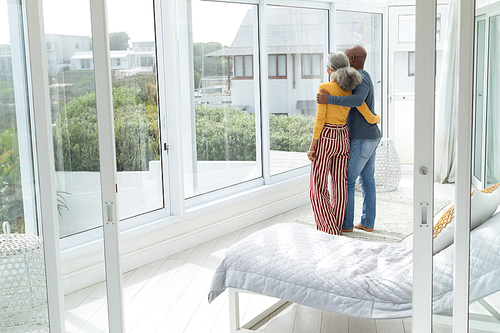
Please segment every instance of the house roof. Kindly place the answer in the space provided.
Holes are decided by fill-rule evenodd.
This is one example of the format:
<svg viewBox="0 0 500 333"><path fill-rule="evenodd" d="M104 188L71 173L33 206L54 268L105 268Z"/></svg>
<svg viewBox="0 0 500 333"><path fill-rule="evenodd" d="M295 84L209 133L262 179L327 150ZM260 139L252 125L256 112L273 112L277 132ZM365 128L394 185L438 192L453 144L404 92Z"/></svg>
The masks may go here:
<svg viewBox="0 0 500 333"><path fill-rule="evenodd" d="M324 23L327 10L307 9L303 9L284 7L269 8L267 12L268 54L307 53L323 53L324 49L325 33ZM214 56L231 55L229 56L253 54L254 33L253 22L253 10L248 10L230 47L206 54L207 57Z"/></svg>

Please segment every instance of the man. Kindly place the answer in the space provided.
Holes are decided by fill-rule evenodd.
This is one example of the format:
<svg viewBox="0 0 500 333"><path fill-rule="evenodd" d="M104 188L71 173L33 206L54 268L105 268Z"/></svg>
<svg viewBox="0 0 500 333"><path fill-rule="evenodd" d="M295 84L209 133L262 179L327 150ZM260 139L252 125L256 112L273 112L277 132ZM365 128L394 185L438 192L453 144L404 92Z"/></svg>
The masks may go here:
<svg viewBox="0 0 500 333"><path fill-rule="evenodd" d="M330 104L351 107L347 121L349 132L350 143L349 158L347 168L347 199L346 212L342 227L342 232L352 232L354 228L361 229L367 231L373 231L376 213L376 188L374 176L375 152L381 137L381 132L377 125L368 123L356 108L365 102L374 115L374 90L370 75L363 68L367 54L365 49L357 44L347 48L344 52L349 59L351 67L358 69L364 80L353 90L352 95L343 97L329 95L325 90L317 94L317 104ZM354 199L355 185L358 175L363 195L363 207L360 224L354 225Z"/></svg>

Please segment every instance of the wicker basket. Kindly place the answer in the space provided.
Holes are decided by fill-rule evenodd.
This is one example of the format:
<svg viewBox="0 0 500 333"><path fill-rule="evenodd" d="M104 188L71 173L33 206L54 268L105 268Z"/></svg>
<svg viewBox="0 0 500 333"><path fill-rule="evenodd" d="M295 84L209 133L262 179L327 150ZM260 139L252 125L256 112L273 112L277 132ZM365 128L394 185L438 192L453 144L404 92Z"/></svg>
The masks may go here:
<svg viewBox="0 0 500 333"><path fill-rule="evenodd" d="M4 222L3 226L4 234L0 236L0 332L4 333L27 332L49 332L47 302L44 256L42 239L36 235L22 234L10 234L8 222Z"/></svg>
<svg viewBox="0 0 500 333"><path fill-rule="evenodd" d="M377 192L388 192L397 190L401 179L401 167L399 157L393 142L391 139L382 138L376 150L375 164L374 169L374 175ZM358 180L354 188L358 191L362 191Z"/></svg>
<svg viewBox="0 0 500 333"><path fill-rule="evenodd" d="M401 167L399 158L394 143L391 139L382 138L376 150L375 167L375 180L377 192L388 192L397 190L401 179Z"/></svg>

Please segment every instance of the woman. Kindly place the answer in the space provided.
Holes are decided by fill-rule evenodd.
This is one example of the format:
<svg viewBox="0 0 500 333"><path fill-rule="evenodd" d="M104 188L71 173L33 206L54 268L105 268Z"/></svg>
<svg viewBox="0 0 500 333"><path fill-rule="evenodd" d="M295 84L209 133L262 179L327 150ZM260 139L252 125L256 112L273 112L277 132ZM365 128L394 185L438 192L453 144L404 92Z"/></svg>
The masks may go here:
<svg viewBox="0 0 500 333"><path fill-rule="evenodd" d="M346 121L350 108L328 104L318 104L312 142L307 155L312 162L310 184L310 199L318 230L337 235L342 235L341 227L345 216L347 186L346 179L347 164L349 153L349 135ZM326 89L330 95L343 96L350 95L355 87L362 81L362 77L354 68L350 67L348 57L342 52L337 52L329 55L327 63L327 71L331 78L330 82L322 83L317 90ZM364 102L358 109L368 123L380 123L380 117L372 113ZM331 174L331 199L328 190L328 174Z"/></svg>

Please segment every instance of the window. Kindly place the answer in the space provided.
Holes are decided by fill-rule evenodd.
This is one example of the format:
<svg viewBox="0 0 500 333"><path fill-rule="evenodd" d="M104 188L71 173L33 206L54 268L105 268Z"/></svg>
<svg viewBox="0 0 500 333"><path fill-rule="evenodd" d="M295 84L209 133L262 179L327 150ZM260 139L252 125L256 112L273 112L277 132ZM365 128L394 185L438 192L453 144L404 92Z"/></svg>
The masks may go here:
<svg viewBox="0 0 500 333"><path fill-rule="evenodd" d="M285 55L269 55L268 58L268 75L270 79L286 79L287 77L287 56Z"/></svg>
<svg viewBox="0 0 500 333"><path fill-rule="evenodd" d="M408 76L414 76L415 72L415 52L413 51L409 51L408 54Z"/></svg>
<svg viewBox="0 0 500 333"><path fill-rule="evenodd" d="M336 51L343 51L348 47L355 44L364 45L367 55L364 68L370 75L374 85L375 99L374 104L375 112L380 115L382 111L382 76L382 14L357 12L344 10L339 10L336 15L335 34L337 47Z"/></svg>
<svg viewBox="0 0 500 333"><path fill-rule="evenodd" d="M79 50L79 45L77 42L75 45L75 50Z"/></svg>
<svg viewBox="0 0 500 333"><path fill-rule="evenodd" d="M154 63L154 58L152 57L140 57L140 66L143 67L153 67Z"/></svg>
<svg viewBox="0 0 500 333"><path fill-rule="evenodd" d="M81 69L89 69L93 68L91 66L91 59L81 59Z"/></svg>
<svg viewBox="0 0 500 333"><path fill-rule="evenodd" d="M324 66L322 62L323 56L322 54L302 54L302 78L323 78L322 74L324 70Z"/></svg>
<svg viewBox="0 0 500 333"><path fill-rule="evenodd" d="M317 104L315 99L319 84L326 78L326 67L323 61L323 57L328 41L326 32L328 24L328 11L321 9L310 9L268 5L267 10L267 28L268 78L267 85L268 95L273 97L268 99L269 121L269 141L270 172L272 176L306 166L311 165L304 152L308 150L311 142Z"/></svg>
<svg viewBox="0 0 500 333"><path fill-rule="evenodd" d="M115 139L118 185L118 204L120 220L127 220L127 226L142 224L144 220L153 216L164 216L169 214L165 196L166 185L164 181L163 172L164 160L160 147L161 137L159 114L157 72L154 66L156 49L154 41L156 40L155 31L155 17L153 0L133 0L126 5L121 0L108 0L109 34L123 37L120 57L116 57L116 66L127 67L126 58L122 55L129 45L127 37L138 36L133 42L151 45L150 52L136 55L140 68L128 68L126 80L121 76L113 76L112 80L115 127ZM124 22L135 22L139 24L127 24L124 31ZM141 219L142 214L148 216Z"/></svg>
<svg viewBox="0 0 500 333"><path fill-rule="evenodd" d="M24 45L25 41L22 6L20 2L14 1L0 1L0 12L4 19L0 36L0 161L0 224L8 222L12 234L16 233L38 235L37 210L35 192L35 185L30 119L30 109L27 90L28 92L27 70ZM8 275L9 270L19 269L34 272L39 268L38 263L31 262L29 267L21 267L13 260L11 265L4 255L10 252L9 245L2 240L0 247L2 251L2 274L2 283L12 286L15 280L24 275ZM14 322L3 315L6 311L13 311L15 304L7 300L3 304L2 320L6 319L6 327L2 324L2 328L15 330ZM33 304L43 304L39 301L46 301L45 295L41 300L38 292L33 291ZM19 326L27 330L38 329L33 326ZM43 306L41 314L46 313L47 309ZM42 319L38 315L34 315L33 319ZM2 296L7 294L2 289ZM34 252L27 252L28 256ZM11 66L14 60L15 66ZM24 242L22 237L20 243ZM18 296L25 294L21 292Z"/></svg>
<svg viewBox="0 0 500 333"><path fill-rule="evenodd" d="M75 59L75 70L87 70L76 75L54 75L53 83L60 85L61 89L51 89L50 95L51 107L55 165L57 185L58 199L64 202L67 209L63 209L59 217L59 229L61 238L67 238L69 243L75 241L79 234L97 230L102 226L99 153L97 129L97 113L95 105L95 97L94 74L91 54L85 59ZM90 7L87 1L79 0L71 2L71 7L79 9L63 11L68 19L79 22L81 37L91 37ZM43 0L45 23L45 31L57 35L64 35L68 27L61 21L57 19L61 12L61 4L53 0ZM64 50L77 49L74 38L61 38L60 48ZM54 52L55 63L63 63L65 55L60 52Z"/></svg>
<svg viewBox="0 0 500 333"><path fill-rule="evenodd" d="M253 79L253 56L251 55L247 55L245 56L235 56L234 59L235 74L235 78L248 79Z"/></svg>
<svg viewBox="0 0 500 333"><path fill-rule="evenodd" d="M54 43L47 42L46 45L46 50L49 51L53 51L54 49L53 45Z"/></svg>
<svg viewBox="0 0 500 333"><path fill-rule="evenodd" d="M398 43L415 43L415 15L398 15ZM436 13L436 42L441 42L441 13Z"/></svg>
<svg viewBox="0 0 500 333"><path fill-rule="evenodd" d="M180 58L185 59L182 66L193 71L192 81L186 83L184 91L192 91L194 104L190 103L190 96L185 96L182 117L183 146L184 156L184 190L189 206L204 198L193 198L199 195L248 182L257 181L262 175L260 144L257 132L260 124L256 124L260 105L255 93L258 86L253 74L253 61L257 53L253 46L257 44L257 6L242 4L192 0L192 29L181 29L186 31L186 40L189 40L188 34L192 31L191 55L181 53ZM237 19L227 21L227 12ZM193 63L186 62L191 58ZM244 30L244 34L239 33Z"/></svg>

